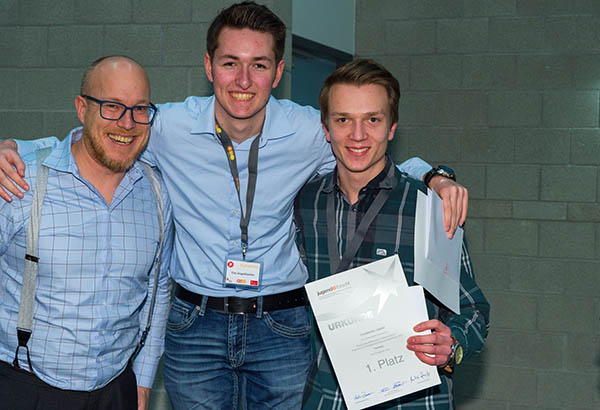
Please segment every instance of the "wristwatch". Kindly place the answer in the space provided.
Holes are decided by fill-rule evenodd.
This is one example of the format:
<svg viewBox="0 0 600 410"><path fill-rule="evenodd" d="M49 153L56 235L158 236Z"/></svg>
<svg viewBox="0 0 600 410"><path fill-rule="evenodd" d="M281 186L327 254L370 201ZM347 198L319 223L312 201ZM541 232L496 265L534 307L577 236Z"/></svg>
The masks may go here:
<svg viewBox="0 0 600 410"><path fill-rule="evenodd" d="M424 184L428 187L431 180L434 176L439 175L450 179L456 182L456 176L454 170L449 167L443 165L439 165L438 167L432 169L425 174L424 179Z"/></svg>
<svg viewBox="0 0 600 410"><path fill-rule="evenodd" d="M444 370L450 373L453 373L454 367L462 362L463 356L463 349L456 339L452 336L452 342L453 340L452 348L452 352L450 356L447 364L444 368Z"/></svg>

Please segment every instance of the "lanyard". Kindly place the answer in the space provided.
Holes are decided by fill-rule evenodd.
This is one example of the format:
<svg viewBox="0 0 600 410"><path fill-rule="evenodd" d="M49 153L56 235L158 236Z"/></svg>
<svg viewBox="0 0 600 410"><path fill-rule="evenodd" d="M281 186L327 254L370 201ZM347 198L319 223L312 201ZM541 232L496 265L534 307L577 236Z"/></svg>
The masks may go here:
<svg viewBox="0 0 600 410"><path fill-rule="evenodd" d="M256 188L258 168L258 151L260 139L260 133L251 144L248 162L248 173L249 171L246 199L246 214L244 214L241 198L240 189L239 174L234 149L230 138L222 128L217 123L216 128L217 134L225 151L236 189L240 207L241 216L240 221L242 254L244 261L248 246L248 228L252 210Z"/></svg>
<svg viewBox="0 0 600 410"><path fill-rule="evenodd" d="M351 240L350 240L341 259L338 248L335 224L335 216L334 203L336 194L334 189L329 195L327 199L327 212L328 250L330 262L330 273L334 274L348 269L364 239L368 229L383 206L391 194L392 189L380 189L375 199L369 207ZM395 167L391 165L387 177L393 175Z"/></svg>

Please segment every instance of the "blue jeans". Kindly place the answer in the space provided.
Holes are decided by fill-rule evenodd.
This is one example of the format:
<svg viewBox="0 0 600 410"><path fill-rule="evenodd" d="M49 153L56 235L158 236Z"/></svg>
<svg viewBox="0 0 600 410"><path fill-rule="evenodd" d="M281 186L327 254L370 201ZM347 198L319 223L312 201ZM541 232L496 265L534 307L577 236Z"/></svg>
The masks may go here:
<svg viewBox="0 0 600 410"><path fill-rule="evenodd" d="M169 314L165 344L164 371L165 386L174 410L227 409L300 409L303 392L312 360L310 344L310 324L307 307L301 307L286 309L259 314L227 314L197 306L175 297Z"/></svg>

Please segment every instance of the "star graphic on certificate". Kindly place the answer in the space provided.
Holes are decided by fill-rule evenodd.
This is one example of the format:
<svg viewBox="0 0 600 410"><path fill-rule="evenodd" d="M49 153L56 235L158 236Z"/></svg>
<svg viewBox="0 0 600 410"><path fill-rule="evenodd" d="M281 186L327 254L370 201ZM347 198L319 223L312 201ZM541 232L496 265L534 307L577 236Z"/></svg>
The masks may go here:
<svg viewBox="0 0 600 410"><path fill-rule="evenodd" d="M377 286L373 294L375 296L379 296L379 302L377 314L379 314L390 296L391 295L398 296L398 293L397 289L402 286L406 287L406 280L401 265L397 259L394 262L389 264L386 269L373 269L365 264L364 269L368 274L376 276Z"/></svg>

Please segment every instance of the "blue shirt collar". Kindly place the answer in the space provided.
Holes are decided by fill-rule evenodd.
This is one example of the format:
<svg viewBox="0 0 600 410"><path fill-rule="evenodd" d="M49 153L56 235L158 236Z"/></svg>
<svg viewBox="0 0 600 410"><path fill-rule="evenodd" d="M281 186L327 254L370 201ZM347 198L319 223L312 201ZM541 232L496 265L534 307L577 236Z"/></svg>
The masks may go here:
<svg viewBox="0 0 600 410"><path fill-rule="evenodd" d="M271 95L266 106L266 114L261 137L261 148L269 140L287 137L294 134L295 130L288 118L287 114L283 109L276 98ZM208 108L202 111L195 124L190 131L193 134L212 134L216 140L215 119L214 113L215 103L215 95L208 98Z"/></svg>

